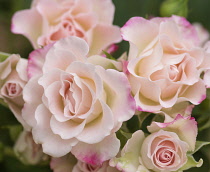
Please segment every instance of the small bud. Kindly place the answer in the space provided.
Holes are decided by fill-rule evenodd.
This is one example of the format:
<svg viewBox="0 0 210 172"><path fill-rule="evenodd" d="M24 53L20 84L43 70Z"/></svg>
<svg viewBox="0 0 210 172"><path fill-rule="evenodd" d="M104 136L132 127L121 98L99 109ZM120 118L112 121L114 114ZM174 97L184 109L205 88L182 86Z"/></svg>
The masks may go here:
<svg viewBox="0 0 210 172"><path fill-rule="evenodd" d="M41 145L35 143L32 137L32 136L31 132L23 131L20 135L14 147L14 151L16 155L19 159L19 160L25 164L35 165L36 164L40 163L45 160L46 160L48 156L47 155L43 153Z"/></svg>

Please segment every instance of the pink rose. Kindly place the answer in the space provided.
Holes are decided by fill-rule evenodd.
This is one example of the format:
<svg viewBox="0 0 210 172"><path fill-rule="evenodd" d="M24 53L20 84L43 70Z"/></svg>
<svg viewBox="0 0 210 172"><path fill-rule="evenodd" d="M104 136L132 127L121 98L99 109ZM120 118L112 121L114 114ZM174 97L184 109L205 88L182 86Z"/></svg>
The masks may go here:
<svg viewBox="0 0 210 172"><path fill-rule="evenodd" d="M93 165L85 163L76 159L73 155L69 154L65 156L60 158L52 158L51 163L50 161L50 166L53 171L54 172L89 172L119 172L117 169L110 166L109 167L109 162L107 161L100 165Z"/></svg>
<svg viewBox="0 0 210 172"><path fill-rule="evenodd" d="M157 172L164 172L177 171L186 164L188 159L187 154L188 151L194 151L195 147L196 140L197 134L197 124L194 118L189 117L184 117L178 114L175 119L169 122L163 123L153 122L147 129L152 133L145 137L144 133L140 130L136 131L128 141L122 150L120 156L115 158L111 158L110 165L117 168L119 170L125 172L143 171L148 172L151 170ZM199 166L203 163L199 162ZM193 163L188 166L193 166Z"/></svg>
<svg viewBox="0 0 210 172"><path fill-rule="evenodd" d="M141 151L142 161L145 166L149 169L156 171L163 171L165 172L176 171L184 165L187 161L187 157L186 155L188 150L188 146L187 143L181 140L180 139L176 133L160 130L160 131L153 133L147 137L145 139L142 145Z"/></svg>
<svg viewBox="0 0 210 172"><path fill-rule="evenodd" d="M118 142L113 134L119 129L123 122L131 118L134 114L135 108L135 104L134 100L130 94L130 88L129 83L124 73L111 69L104 69L103 67L90 63L95 59L105 59L104 57L98 56L87 58L88 50L88 45L84 40L77 37L69 37L56 42L49 50L46 54L43 65L38 65L37 69L41 69L38 75L33 76L26 85L23 91L23 96L25 103L22 113L23 117L32 130L33 137L36 143L42 144L44 153L48 154L55 157L60 157L70 152L75 145L91 144L90 145L96 144L100 153L101 142L113 136L112 143ZM28 70L35 70L32 57L31 61ZM106 157L101 157L97 154L98 162L106 161ZM117 152L120 145L117 145L111 152ZM36 57L34 60L36 64Z"/></svg>
<svg viewBox="0 0 210 172"><path fill-rule="evenodd" d="M102 53L101 51L108 48L108 46L121 41L120 32L119 27L112 25L114 14L115 8L111 0L34 0L32 3L31 9L23 10L18 12L13 16L12 23L12 33L22 34L28 38L31 42L34 48L36 49L41 46L44 46L48 44L56 41L62 38L69 36L77 36L87 41L90 47L89 55Z"/></svg>
<svg viewBox="0 0 210 172"><path fill-rule="evenodd" d="M25 164L34 165L40 163L40 162L48 160L48 156L47 155L43 153L41 145L36 144L33 139L32 136L31 132L23 131L18 138L16 142L14 147L14 151L17 157Z"/></svg>
<svg viewBox="0 0 210 172"><path fill-rule="evenodd" d="M199 37L194 27L184 18L176 16L173 16L169 18L154 18L149 20L139 17L132 18L121 28L123 39L130 42L130 48L128 58L128 62L124 62L124 68L127 66L128 77L131 84L133 94L139 111L157 112L164 108L171 108L177 103L188 101L196 105L202 102L206 97L206 90L204 82L199 78L202 72L210 68L210 54L200 47Z"/></svg>
<svg viewBox="0 0 210 172"><path fill-rule="evenodd" d="M7 59L2 62L0 62L0 101L2 101L7 104L19 122L25 127L27 127L27 126L22 118L21 113L24 103L22 95L22 91L28 79L27 76L27 61L26 59L22 59L19 55L13 54L14 55L10 55Z"/></svg>

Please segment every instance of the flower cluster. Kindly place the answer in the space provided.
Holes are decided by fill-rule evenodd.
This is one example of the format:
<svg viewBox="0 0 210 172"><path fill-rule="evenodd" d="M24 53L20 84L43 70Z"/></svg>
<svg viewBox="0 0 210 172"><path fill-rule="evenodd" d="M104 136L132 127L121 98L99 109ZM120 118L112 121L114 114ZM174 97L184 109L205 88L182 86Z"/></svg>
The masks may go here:
<svg viewBox="0 0 210 172"><path fill-rule="evenodd" d="M36 165L45 161L50 161L50 168L55 172L160 172L183 171L193 167L201 167L202 159L195 161L192 155L201 147L196 144L198 129L196 120L191 114L194 106L200 104L206 97L206 91L210 86L210 45L207 41L209 34L199 25L192 25L184 17L174 16L162 18L158 17L147 19L140 17L134 17L128 20L122 28L113 25L114 12L115 8L111 0L34 0L30 9L23 10L15 13L12 19L12 32L26 36L30 41L34 48L26 60L15 54L10 55L2 54L0 65L0 102L9 108L24 128L16 143L14 149L15 153L23 163ZM112 58L112 53L116 45L122 39L130 44L128 55L124 53L120 58ZM135 119L139 127L133 131L130 126ZM146 127L143 124L150 116L154 116Z"/></svg>

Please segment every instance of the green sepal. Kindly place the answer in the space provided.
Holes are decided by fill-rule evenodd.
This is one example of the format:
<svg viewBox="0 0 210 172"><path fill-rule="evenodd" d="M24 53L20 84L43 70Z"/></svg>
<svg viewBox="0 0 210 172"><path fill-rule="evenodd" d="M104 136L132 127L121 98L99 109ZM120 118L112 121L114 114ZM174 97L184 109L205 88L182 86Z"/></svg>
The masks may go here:
<svg viewBox="0 0 210 172"><path fill-rule="evenodd" d="M193 154L202 148L203 146L208 145L210 144L210 142L200 141L196 141L195 148L195 150L187 153L190 155L192 155Z"/></svg>
<svg viewBox="0 0 210 172"><path fill-rule="evenodd" d="M177 172L181 172L185 170L187 170L193 167L201 167L203 163L203 160L201 159L198 161L196 161L192 155L187 155L188 159L186 164L177 171Z"/></svg>
<svg viewBox="0 0 210 172"><path fill-rule="evenodd" d="M0 62L2 62L8 58L11 54L5 53L4 52L0 52Z"/></svg>
<svg viewBox="0 0 210 172"><path fill-rule="evenodd" d="M116 60L112 55L107 52L103 50L103 53L107 56L105 57L112 60Z"/></svg>

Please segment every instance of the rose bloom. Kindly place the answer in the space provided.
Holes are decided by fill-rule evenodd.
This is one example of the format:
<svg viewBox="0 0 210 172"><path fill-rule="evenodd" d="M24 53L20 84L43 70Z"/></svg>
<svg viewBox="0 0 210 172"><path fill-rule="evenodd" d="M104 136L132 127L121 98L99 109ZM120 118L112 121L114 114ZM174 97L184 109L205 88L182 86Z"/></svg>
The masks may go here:
<svg viewBox="0 0 210 172"><path fill-rule="evenodd" d="M187 161L187 157L186 155L188 150L188 146L187 143L179 139L178 135L176 133L160 130L159 132L153 133L147 137L144 141L142 145L141 152L143 164L149 169L156 171L162 171L166 172L175 171L182 167Z"/></svg>
<svg viewBox="0 0 210 172"><path fill-rule="evenodd" d="M106 69L98 65L93 65L90 61L106 59L100 56L86 57L88 53L88 45L84 40L77 37L68 37L57 42L51 47L47 53L43 49L45 55L43 65L38 65L37 70L41 69L38 75L35 73L26 85L23 91L23 96L25 103L22 113L23 117L32 130L33 137L36 143L42 144L44 153L48 154L55 157L60 157L70 152L72 148L77 144L82 147L86 144L98 144L97 148L101 148L101 142L111 137L111 142L118 145L109 151L114 152L118 152L120 146L119 141L116 136L110 137L119 129L123 122L129 119L134 115L135 107L135 102L130 93L130 85L124 73L113 69ZM36 55L42 52L41 50L35 50L38 52L31 55L28 70L35 71L36 65L39 60ZM105 159L99 155L93 155L87 152L87 158L84 154L81 158L90 161L93 157L102 163ZM80 157L80 151L77 156ZM31 74L34 72L28 72Z"/></svg>
<svg viewBox="0 0 210 172"><path fill-rule="evenodd" d="M25 127L27 127L27 126L22 118L21 113L24 103L22 95L22 91L28 79L27 74L27 61L26 59L22 59L19 55L13 54L14 55L10 55L7 59L2 62L0 62L0 101L4 101L2 102L7 105L13 113L19 122Z"/></svg>
<svg viewBox="0 0 210 172"><path fill-rule="evenodd" d="M32 136L31 132L29 132L24 130L19 136L16 142L14 147L14 151L17 157L25 164L32 165L39 164L40 162L48 160L48 156L47 155L43 153L41 145L36 144L33 139Z"/></svg>
<svg viewBox="0 0 210 172"><path fill-rule="evenodd" d="M184 117L178 114L174 120L166 123L153 122L147 129L152 133L145 137L144 133L140 130L136 131L128 141L122 150L121 154L118 158L114 158L110 161L110 165L117 168L119 170L125 172L143 171L148 172L151 170L157 172L165 172L176 171L182 167L187 163L187 151L194 151L197 134L197 124L194 118L189 117ZM191 130L188 130L190 126Z"/></svg>
<svg viewBox="0 0 210 172"><path fill-rule="evenodd" d="M124 40L129 41L130 47L128 58L128 61L124 63L124 68L127 68L127 74L132 88L132 92L135 98L138 110L141 111L157 112L164 108L170 108L177 103L188 101L196 105L202 102L206 97L206 90L204 82L200 77L201 73L210 67L210 54L200 47L200 41L195 28L184 18L176 16L173 16L169 18L153 18L149 20L139 17L132 18L121 28L122 35Z"/></svg>
<svg viewBox="0 0 210 172"><path fill-rule="evenodd" d="M62 38L69 36L76 36L86 40L90 47L89 55L102 53L101 51L106 49L113 44L121 41L120 31L119 27L112 25L114 14L115 8L111 0L34 0L32 3L31 9L28 9L16 12L12 19L12 25L11 29L13 33L21 34L27 37L30 41L35 49L41 46L44 46L48 44L56 41Z"/></svg>
<svg viewBox="0 0 210 172"><path fill-rule="evenodd" d="M116 168L109 166L109 162L107 161L100 165L94 165L88 164L84 162L78 160L71 154L69 154L60 158L52 158L50 164L50 166L53 171L54 172L61 172L59 171L66 172L119 172Z"/></svg>

